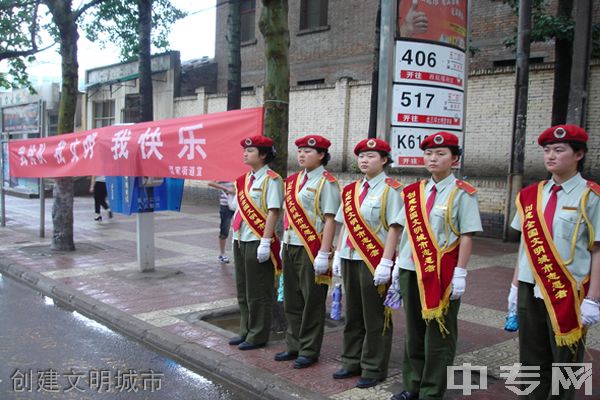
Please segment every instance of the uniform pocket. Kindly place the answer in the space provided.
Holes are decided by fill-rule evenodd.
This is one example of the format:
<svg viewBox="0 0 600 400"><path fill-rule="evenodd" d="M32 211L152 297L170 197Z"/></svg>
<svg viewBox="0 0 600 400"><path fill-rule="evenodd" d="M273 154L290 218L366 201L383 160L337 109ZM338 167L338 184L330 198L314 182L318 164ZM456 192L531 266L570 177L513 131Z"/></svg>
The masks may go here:
<svg viewBox="0 0 600 400"><path fill-rule="evenodd" d="M560 212L554 220L553 223L553 233L558 236L562 238L570 241L571 240L576 229L580 214L577 212L572 211L570 212ZM577 235L578 237L582 235L585 228L585 226L581 226L583 222L583 218L580 223L579 229Z"/></svg>

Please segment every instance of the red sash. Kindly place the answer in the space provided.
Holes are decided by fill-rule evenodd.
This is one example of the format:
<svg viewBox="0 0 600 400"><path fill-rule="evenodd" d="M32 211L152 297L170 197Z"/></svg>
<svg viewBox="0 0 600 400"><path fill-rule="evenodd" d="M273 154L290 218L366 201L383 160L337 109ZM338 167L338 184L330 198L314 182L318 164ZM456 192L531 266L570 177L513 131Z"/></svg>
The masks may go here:
<svg viewBox="0 0 600 400"><path fill-rule="evenodd" d="M344 187L342 194L342 203L345 228L349 238L354 248L359 254L369 269L373 274L383 255L384 247L377 235L373 232L371 228L363 218L360 210L358 190L363 182L359 180ZM386 285L378 285L378 292L383 295L386 291ZM380 211L385 213L385 210Z"/></svg>
<svg viewBox="0 0 600 400"><path fill-rule="evenodd" d="M406 224L405 228L411 245L413 257L416 266L423 319L428 320L437 320L442 333L447 333L444 323L444 317L448 309L451 290L451 283L458 258L460 239L443 248L439 247L426 210L425 191L426 181L420 181L407 186L404 190L404 198L406 217Z"/></svg>
<svg viewBox="0 0 600 400"><path fill-rule="evenodd" d="M546 181L525 187L518 195L516 203L520 216L522 231L522 239L533 275L543 297L546 308L551 320L557 346L567 346L576 344L584 334L580 316L580 306L585 294L585 285L582 284L581 294L577 291L577 283L563 261L555 245L544 218L543 201L543 191Z"/></svg>
<svg viewBox="0 0 600 400"><path fill-rule="evenodd" d="M267 216L260 208L255 205L247 191L247 178L248 174L244 174L235 180L237 195L238 211L245 222L254 234L261 239L264 233L266 220ZM280 272L282 267L281 260L279 255L280 251L280 241L274 233L271 245L271 259L276 269L276 275Z"/></svg>
<svg viewBox="0 0 600 400"><path fill-rule="evenodd" d="M285 203L287 218L291 227L292 227L302 242L312 264L321 247L321 240L322 236L315 228L298 198L300 182L300 172L290 176L286 179L285 192ZM331 267L325 275L315 275L315 280L317 283L328 284L331 282Z"/></svg>

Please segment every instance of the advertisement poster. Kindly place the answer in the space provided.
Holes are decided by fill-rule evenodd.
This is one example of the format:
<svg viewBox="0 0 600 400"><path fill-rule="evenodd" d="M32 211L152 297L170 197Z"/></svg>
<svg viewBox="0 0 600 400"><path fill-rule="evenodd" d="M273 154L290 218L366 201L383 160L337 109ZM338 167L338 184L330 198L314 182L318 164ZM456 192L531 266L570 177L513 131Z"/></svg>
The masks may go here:
<svg viewBox="0 0 600 400"><path fill-rule="evenodd" d="M463 50L466 50L467 24L467 0L399 0L398 9L398 33L401 38L412 38L444 43L457 47Z"/></svg>

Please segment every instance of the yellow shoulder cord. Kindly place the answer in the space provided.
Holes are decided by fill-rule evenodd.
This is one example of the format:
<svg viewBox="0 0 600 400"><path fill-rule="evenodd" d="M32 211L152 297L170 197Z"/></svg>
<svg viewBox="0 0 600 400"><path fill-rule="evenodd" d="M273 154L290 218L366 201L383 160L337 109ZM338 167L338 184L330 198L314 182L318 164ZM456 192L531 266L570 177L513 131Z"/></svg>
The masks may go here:
<svg viewBox="0 0 600 400"><path fill-rule="evenodd" d="M444 218L445 237L446 239L444 244L441 249L444 250L450 245L449 241L450 229L458 237L460 238L460 233L458 229L454 225L452 221L453 207L454 200L459 189L458 187L455 187L449 195L446 207Z"/></svg>
<svg viewBox="0 0 600 400"><path fill-rule="evenodd" d="M588 227L589 238L588 239L588 248L590 251L593 246L594 242L594 230L585 210L587 205L587 201L590 190L588 188L583 194L580 203L580 207L581 211L577 220L576 224L571 241L571 258L565 261L565 265L569 265L573 262L575 254L577 238L579 231L579 229L582 219L585 220Z"/></svg>
<svg viewBox="0 0 600 400"><path fill-rule="evenodd" d="M321 211L320 206L320 196L325 183L326 179L325 177L322 177L317 188L316 195L315 193L314 208L314 218L313 225L314 223L316 226L316 221L317 217L321 219L324 223L324 216Z"/></svg>
<svg viewBox="0 0 600 400"><path fill-rule="evenodd" d="M386 232L390 229L387 223L387 218L386 216L387 212L386 207L387 209L387 198L390 187L386 183L386 185L383 191L381 200L380 217L380 223L375 230L377 233L382 226Z"/></svg>
<svg viewBox="0 0 600 400"><path fill-rule="evenodd" d="M268 211L266 201L267 188L270 177L267 173L264 180L264 181L261 187L261 202L260 206L264 212L268 214Z"/></svg>

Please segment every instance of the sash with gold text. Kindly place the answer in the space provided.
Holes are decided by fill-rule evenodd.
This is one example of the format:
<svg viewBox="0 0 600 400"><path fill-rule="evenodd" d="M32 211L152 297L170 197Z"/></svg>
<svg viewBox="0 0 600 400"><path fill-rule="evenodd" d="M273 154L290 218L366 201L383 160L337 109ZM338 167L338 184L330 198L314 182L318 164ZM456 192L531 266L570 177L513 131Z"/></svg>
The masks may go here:
<svg viewBox="0 0 600 400"><path fill-rule="evenodd" d="M451 289L451 283L456 265L457 265L460 239L441 250L434 235L426 209L425 188L426 182L425 180L408 185L404 190L404 196L406 219L406 224L405 228L411 245L413 257L416 267L422 310L422 317L426 320L437 320L442 333L447 333L444 323L444 317L447 311Z"/></svg>
<svg viewBox="0 0 600 400"><path fill-rule="evenodd" d="M236 187L238 207L238 211L245 222L254 234L260 238L263 236L267 217L263 211L254 204L247 191L247 184L248 174L244 174L236 179ZM280 241L274 233L270 249L271 249L271 259L276 269L277 274L281 271L282 266L280 256Z"/></svg>
<svg viewBox="0 0 600 400"><path fill-rule="evenodd" d="M342 199L344 222L347 234L354 248L359 254L369 269L373 274L383 255L384 246L376 234L370 227L363 218L360 209L358 190L363 182L359 180L344 187L342 194ZM383 295L386 291L386 285L379 285L378 289L379 293ZM385 213L385 210L380 211Z"/></svg>
<svg viewBox="0 0 600 400"><path fill-rule="evenodd" d="M315 227L312 223L305 210L298 198L300 181L300 172L290 176L286 179L285 192L285 202L287 217L290 224L302 242L312 264L321 247L321 241L322 235L318 233ZM325 275L315 275L315 281L318 283L329 284L331 281L331 267Z"/></svg>
<svg viewBox="0 0 600 400"><path fill-rule="evenodd" d="M568 346L576 344L582 338L583 330L580 314L580 303L584 296L584 288L580 296L577 289L577 283L563 261L555 245L544 218L543 201L543 192L545 181L528 186L519 193L516 203L520 216L524 246L535 280L542 294L545 305L551 320L557 346Z"/></svg>

